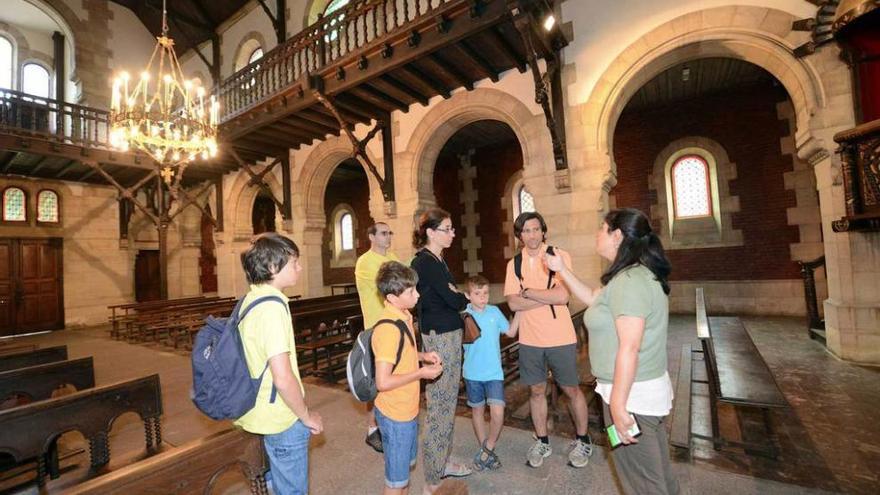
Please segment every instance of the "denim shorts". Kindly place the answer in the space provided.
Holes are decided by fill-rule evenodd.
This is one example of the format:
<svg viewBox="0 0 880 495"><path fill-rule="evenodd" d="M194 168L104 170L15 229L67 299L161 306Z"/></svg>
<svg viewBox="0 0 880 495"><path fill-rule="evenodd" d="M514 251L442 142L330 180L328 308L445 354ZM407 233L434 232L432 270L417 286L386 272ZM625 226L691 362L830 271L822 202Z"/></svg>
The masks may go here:
<svg viewBox="0 0 880 495"><path fill-rule="evenodd" d="M374 407L374 411L378 426L382 436L383 452L385 464L385 483L388 488L396 489L408 486L411 468L415 466L418 452L418 418L408 421L402 422L391 419L382 414L378 407Z"/></svg>
<svg viewBox="0 0 880 495"><path fill-rule="evenodd" d="M298 419L293 425L286 430L277 434L263 435L263 441L269 460L270 469L266 477L268 482L276 494L304 495L308 493L308 454L309 440L311 435L310 430Z"/></svg>
<svg viewBox="0 0 880 495"><path fill-rule="evenodd" d="M503 380L479 381L465 380L467 395L467 403L469 407L476 407L486 405L505 405L504 384Z"/></svg>

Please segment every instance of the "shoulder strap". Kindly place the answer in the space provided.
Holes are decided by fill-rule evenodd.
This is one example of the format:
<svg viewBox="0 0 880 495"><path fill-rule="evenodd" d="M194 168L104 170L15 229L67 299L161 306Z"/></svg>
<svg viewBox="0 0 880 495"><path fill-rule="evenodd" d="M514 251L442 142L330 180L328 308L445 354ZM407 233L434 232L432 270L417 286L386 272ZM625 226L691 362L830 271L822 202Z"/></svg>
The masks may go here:
<svg viewBox="0 0 880 495"><path fill-rule="evenodd" d="M548 274L547 289L549 289L552 287L555 274L554 270L548 270ZM551 255L555 255L554 248L548 244L546 252ZM556 314L554 305L550 305L550 308L553 318L556 319Z"/></svg>
<svg viewBox="0 0 880 495"><path fill-rule="evenodd" d="M402 356L402 352L404 347L405 336L415 348L415 343L405 322L401 320L382 319L375 324L374 328L380 324L387 323L394 324L399 330L401 334L397 352L395 362L392 368L392 373L399 363Z"/></svg>
<svg viewBox="0 0 880 495"><path fill-rule="evenodd" d="M523 278L522 275L522 253L520 252L515 255L513 260L514 264L514 269L515 275L519 282L521 287Z"/></svg>
<svg viewBox="0 0 880 495"><path fill-rule="evenodd" d="M238 316L238 320L242 321L253 308L264 302L271 301L276 301L287 307L283 300L278 296L272 295L267 296L263 296L256 299L244 309L244 311Z"/></svg>

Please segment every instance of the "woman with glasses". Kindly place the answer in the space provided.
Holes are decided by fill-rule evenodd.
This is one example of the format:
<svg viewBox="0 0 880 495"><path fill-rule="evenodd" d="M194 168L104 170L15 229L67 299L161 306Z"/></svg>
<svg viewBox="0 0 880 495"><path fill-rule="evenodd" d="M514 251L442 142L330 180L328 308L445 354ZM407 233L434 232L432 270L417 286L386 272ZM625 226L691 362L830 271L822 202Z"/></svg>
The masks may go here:
<svg viewBox="0 0 880 495"><path fill-rule="evenodd" d="M418 250L410 265L418 274L417 289L420 295L418 307L419 315L419 330L422 336L423 352L436 352L442 359L443 372L437 379L426 385L427 410L423 435L423 456L426 485L423 493L433 493L439 486L444 476L466 476L472 473L466 465L449 461L462 365L462 321L459 313L464 310L468 301L455 287L453 277L443 259L443 250L450 247L455 236L450 214L440 208L431 208L422 214L413 235L413 245Z"/></svg>

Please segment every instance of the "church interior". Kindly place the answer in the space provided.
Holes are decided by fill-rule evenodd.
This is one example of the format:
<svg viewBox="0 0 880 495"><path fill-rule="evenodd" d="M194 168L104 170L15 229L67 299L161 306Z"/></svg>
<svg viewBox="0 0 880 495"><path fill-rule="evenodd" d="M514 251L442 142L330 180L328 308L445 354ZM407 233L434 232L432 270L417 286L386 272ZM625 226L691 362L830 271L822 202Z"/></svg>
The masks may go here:
<svg viewBox="0 0 880 495"><path fill-rule="evenodd" d="M547 222L546 243L569 252L575 276L596 287L609 264L595 248L607 212L632 207L646 214L671 263L667 360L675 398L667 425L673 469L684 493L876 493L880 482L880 427L874 419L880 402L880 2L873 0L233 0L3 0L0 22L0 493L267 493L267 457L258 437L205 416L191 403L191 350L207 316L227 316L250 288L240 259L256 235L276 231L297 243L302 273L288 291L298 364L309 407L323 415L325 432L309 442L309 484L311 494L376 493L383 486L383 459L363 444L368 412L348 394L345 359L363 325L354 265L371 247L371 226L382 222L394 232L389 249L407 264L416 252L411 235L422 212L436 206L449 212L456 236L442 256L457 285L478 274L490 280L490 303L504 306L507 263L522 249L513 225L520 213L538 211ZM589 427L597 446L587 469L567 467L557 453L540 469L522 462L532 439L528 388L519 382L517 339L501 339L507 425L497 449L504 467L445 482L437 493L623 493L604 432L601 401L590 369L583 303L568 303L576 331L580 385L589 402ZM548 430L560 453L575 434L567 398L548 386ZM453 456L471 458L474 441L463 387L455 421ZM414 469L410 491L422 491L421 460Z"/></svg>

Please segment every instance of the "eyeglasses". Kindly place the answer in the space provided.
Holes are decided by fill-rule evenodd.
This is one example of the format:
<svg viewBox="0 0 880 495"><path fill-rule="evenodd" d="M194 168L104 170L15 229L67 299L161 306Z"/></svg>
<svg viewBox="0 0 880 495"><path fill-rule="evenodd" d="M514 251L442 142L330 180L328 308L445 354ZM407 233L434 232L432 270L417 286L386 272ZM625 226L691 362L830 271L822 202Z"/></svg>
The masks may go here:
<svg viewBox="0 0 880 495"><path fill-rule="evenodd" d="M395 232L391 231L386 231L384 232L377 232L376 236L377 235L388 236L393 236Z"/></svg>
<svg viewBox="0 0 880 495"><path fill-rule="evenodd" d="M445 228L441 228L433 229L436 231L440 231L450 234L455 232L455 228L450 226L451 227Z"/></svg>

